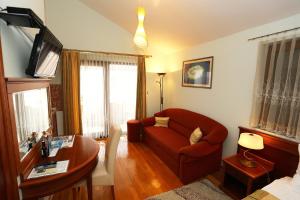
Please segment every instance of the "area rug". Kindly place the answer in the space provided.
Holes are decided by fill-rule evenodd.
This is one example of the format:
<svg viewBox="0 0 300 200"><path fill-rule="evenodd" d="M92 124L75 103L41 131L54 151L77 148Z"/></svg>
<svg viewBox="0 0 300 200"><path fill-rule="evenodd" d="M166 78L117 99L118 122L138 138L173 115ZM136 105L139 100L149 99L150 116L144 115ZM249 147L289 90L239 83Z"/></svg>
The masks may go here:
<svg viewBox="0 0 300 200"><path fill-rule="evenodd" d="M145 200L233 200L228 196L212 183L207 179L202 179L202 180L192 183L176 189L157 195L150 197L149 197Z"/></svg>

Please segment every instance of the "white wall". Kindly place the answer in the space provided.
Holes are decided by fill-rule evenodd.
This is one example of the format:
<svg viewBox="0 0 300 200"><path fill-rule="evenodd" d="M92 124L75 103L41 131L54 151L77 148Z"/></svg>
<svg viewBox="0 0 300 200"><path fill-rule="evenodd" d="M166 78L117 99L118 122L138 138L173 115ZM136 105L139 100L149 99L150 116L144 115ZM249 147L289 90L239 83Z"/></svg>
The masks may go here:
<svg viewBox="0 0 300 200"><path fill-rule="evenodd" d="M258 48L260 40L251 41L247 41L249 38L279 31L300 26L300 14L285 19L251 29L193 47L177 53L170 55L168 59L169 72L166 78L166 85L167 107L176 107L185 108L208 116L218 121L227 127L229 134L224 147L224 156L232 154L236 151L238 135L238 126L248 126L252 101L252 92L255 76ZM181 87L181 76L182 62L186 60L204 57L214 56L212 89L191 88Z"/></svg>
<svg viewBox="0 0 300 200"><path fill-rule="evenodd" d="M25 72L25 68L26 70L28 64L32 46L32 42L31 38L26 36L21 30L22 29L12 26L7 26L5 21L0 20L0 34L2 46L3 57L4 69L6 77L26 77ZM0 7L5 8L8 6L19 7L30 8L43 20L45 19L44 4L44 0L1 0Z"/></svg>
<svg viewBox="0 0 300 200"><path fill-rule="evenodd" d="M131 53L135 52L131 34L86 6L78 0L46 0L45 2L47 26L63 44L65 48L71 48L75 49L103 51L118 52Z"/></svg>

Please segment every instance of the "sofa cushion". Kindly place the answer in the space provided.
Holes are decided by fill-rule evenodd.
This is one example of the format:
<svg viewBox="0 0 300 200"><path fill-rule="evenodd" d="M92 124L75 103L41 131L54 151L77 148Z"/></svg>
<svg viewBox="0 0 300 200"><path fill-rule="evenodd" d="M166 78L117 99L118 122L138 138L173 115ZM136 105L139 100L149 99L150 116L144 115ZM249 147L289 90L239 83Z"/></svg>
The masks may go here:
<svg viewBox="0 0 300 200"><path fill-rule="evenodd" d="M190 144L192 145L198 143L198 142L201 138L202 137L202 133L199 127L197 127L192 133L190 137Z"/></svg>
<svg viewBox="0 0 300 200"><path fill-rule="evenodd" d="M168 127L169 119L169 117L155 117L155 122L154 126L159 127Z"/></svg>
<svg viewBox="0 0 300 200"><path fill-rule="evenodd" d="M183 147L189 145L189 141L187 138L180 134L169 128L160 127L156 127L150 126L151 127L146 127L144 128L146 136L147 137L151 137L151 139L155 140L163 148L169 153L169 155L175 159L178 159L179 154L179 150Z"/></svg>

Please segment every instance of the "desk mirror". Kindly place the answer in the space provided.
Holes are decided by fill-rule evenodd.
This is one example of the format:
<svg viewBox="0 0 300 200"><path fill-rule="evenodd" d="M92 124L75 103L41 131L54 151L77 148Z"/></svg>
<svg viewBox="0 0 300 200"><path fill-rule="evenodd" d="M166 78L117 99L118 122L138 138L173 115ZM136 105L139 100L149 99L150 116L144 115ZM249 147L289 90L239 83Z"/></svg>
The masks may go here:
<svg viewBox="0 0 300 200"><path fill-rule="evenodd" d="M21 160L39 140L41 138L43 131L46 131L49 127L49 110L48 101L47 88L40 88L42 89L25 90L27 91L16 92L12 94L15 119L16 124L17 136L19 148L19 152Z"/></svg>

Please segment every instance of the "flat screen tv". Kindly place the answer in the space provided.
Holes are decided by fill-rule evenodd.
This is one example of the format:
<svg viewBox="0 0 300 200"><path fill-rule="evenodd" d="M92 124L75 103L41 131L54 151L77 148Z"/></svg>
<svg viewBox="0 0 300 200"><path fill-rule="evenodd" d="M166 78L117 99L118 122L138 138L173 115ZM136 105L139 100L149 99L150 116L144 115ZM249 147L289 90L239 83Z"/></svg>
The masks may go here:
<svg viewBox="0 0 300 200"><path fill-rule="evenodd" d="M50 78L55 76L56 69L59 62L59 60L63 46L59 41L50 31L47 27L43 27L40 31L35 37L28 66L26 70L26 74L27 74L34 77L39 77Z"/></svg>

